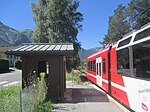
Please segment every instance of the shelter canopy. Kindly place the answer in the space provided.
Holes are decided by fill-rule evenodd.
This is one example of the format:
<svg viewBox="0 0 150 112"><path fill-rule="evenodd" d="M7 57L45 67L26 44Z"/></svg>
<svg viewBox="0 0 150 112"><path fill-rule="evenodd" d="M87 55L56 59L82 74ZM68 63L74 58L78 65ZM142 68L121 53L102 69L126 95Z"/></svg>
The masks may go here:
<svg viewBox="0 0 150 112"><path fill-rule="evenodd" d="M52 43L54 44L50 43L25 43L27 44L23 44L13 49L8 50L6 53L6 54L11 55L16 55L20 56L25 55L63 55L67 57L71 57L73 54L73 52L74 48L72 43Z"/></svg>

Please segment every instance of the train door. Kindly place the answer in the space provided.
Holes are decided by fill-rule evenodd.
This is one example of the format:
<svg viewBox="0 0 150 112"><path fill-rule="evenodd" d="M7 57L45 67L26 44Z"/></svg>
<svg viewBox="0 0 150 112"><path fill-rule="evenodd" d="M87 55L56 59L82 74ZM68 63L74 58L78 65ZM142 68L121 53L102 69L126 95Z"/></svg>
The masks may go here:
<svg viewBox="0 0 150 112"><path fill-rule="evenodd" d="M98 58L96 58L96 69L97 81L97 85L101 87L102 87L102 70L101 72L102 68L101 70L102 66L102 58L100 57Z"/></svg>

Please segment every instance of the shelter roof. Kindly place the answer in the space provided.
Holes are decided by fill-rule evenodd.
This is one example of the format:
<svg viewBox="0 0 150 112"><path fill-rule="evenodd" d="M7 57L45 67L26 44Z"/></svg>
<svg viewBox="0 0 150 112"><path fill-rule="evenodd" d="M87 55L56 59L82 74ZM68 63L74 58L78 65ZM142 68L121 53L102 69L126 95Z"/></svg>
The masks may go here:
<svg viewBox="0 0 150 112"><path fill-rule="evenodd" d="M11 55L19 55L17 56L26 55L36 55L34 54L39 55L64 55L69 56L73 55L73 52L74 48L72 43L27 43L16 47L16 48L8 50L7 52L6 50L6 54Z"/></svg>

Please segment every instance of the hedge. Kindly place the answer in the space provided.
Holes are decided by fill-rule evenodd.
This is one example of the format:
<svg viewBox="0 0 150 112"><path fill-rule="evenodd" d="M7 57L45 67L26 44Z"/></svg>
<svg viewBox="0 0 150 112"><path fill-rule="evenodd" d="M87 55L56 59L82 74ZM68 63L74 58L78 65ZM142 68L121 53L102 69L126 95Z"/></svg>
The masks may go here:
<svg viewBox="0 0 150 112"><path fill-rule="evenodd" d="M0 59L0 73L7 72L9 71L9 61L6 59Z"/></svg>
<svg viewBox="0 0 150 112"><path fill-rule="evenodd" d="M15 68L20 69L22 69L22 61L21 60L17 60L15 63Z"/></svg>

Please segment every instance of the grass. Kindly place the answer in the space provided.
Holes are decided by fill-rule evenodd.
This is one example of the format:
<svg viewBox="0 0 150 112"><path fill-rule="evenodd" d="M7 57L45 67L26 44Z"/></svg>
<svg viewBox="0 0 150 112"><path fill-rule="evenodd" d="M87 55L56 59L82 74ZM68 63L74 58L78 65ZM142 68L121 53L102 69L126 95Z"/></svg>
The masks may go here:
<svg viewBox="0 0 150 112"><path fill-rule="evenodd" d="M80 76L79 76L76 74L75 73L72 77L72 73L70 73L66 72L66 80L69 81L73 81L78 84L81 84L82 82L80 78Z"/></svg>
<svg viewBox="0 0 150 112"><path fill-rule="evenodd" d="M0 112L20 112L20 90L21 90L19 86L11 86L4 88L0 88ZM51 112L53 106L51 101L45 102L39 102L41 103L35 106L33 105L33 101L35 97L34 97L32 93L32 95L28 93L22 93L22 98L23 102L22 109L23 107L23 112ZM38 97L37 94L36 96Z"/></svg>
<svg viewBox="0 0 150 112"><path fill-rule="evenodd" d="M47 93L46 83L44 79L44 74L41 74L41 78L38 78L36 85L29 87L27 87L24 89L22 91L20 86L16 86L2 87L0 89L0 112L20 112L21 108L20 102L22 102L22 111L25 112L51 112L53 106L52 105L51 101L45 102L46 93ZM21 95L22 97L22 98L20 97Z"/></svg>
<svg viewBox="0 0 150 112"><path fill-rule="evenodd" d="M18 94L20 91L20 87L18 86L7 86L9 87L4 87L6 88L2 87L0 89L0 95L1 97L0 98L6 99L12 95L14 94Z"/></svg>
<svg viewBox="0 0 150 112"><path fill-rule="evenodd" d="M2 60L9 60L6 58L0 58Z"/></svg>
<svg viewBox="0 0 150 112"><path fill-rule="evenodd" d="M0 112L20 112L20 90L21 90L19 86L11 86L9 87L4 87L6 88L1 87L0 90L0 97L1 95L0 100Z"/></svg>

